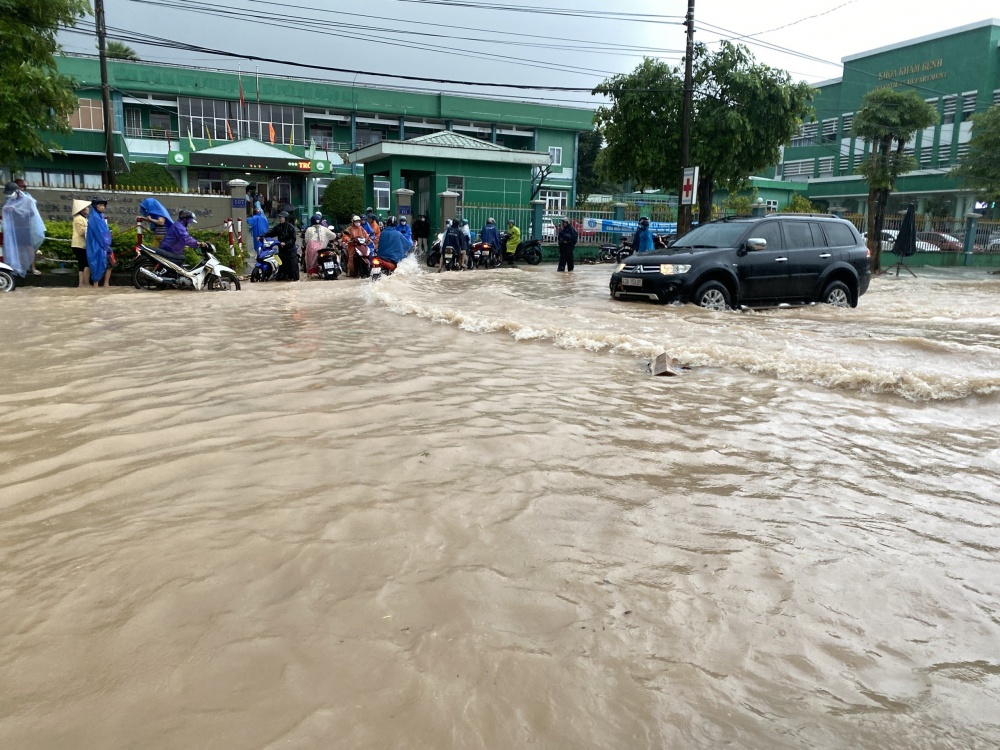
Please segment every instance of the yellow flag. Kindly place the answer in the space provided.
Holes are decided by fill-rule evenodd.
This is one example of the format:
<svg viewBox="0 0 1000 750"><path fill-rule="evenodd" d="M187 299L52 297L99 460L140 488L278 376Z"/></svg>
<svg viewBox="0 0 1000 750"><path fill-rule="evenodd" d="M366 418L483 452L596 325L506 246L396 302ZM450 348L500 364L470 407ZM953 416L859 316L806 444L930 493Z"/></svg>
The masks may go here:
<svg viewBox="0 0 1000 750"><path fill-rule="evenodd" d="M209 146L210 147L212 147L212 140L211 135L208 129L206 124L203 123L203 127L206 139L208 140Z"/></svg>

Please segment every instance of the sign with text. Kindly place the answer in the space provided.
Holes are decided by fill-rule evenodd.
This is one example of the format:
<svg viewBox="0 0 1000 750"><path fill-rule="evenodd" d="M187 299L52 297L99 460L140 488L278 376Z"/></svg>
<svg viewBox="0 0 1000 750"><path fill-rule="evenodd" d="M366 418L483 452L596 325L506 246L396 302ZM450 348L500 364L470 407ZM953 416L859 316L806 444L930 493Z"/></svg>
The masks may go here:
<svg viewBox="0 0 1000 750"><path fill-rule="evenodd" d="M699 167L690 167L684 169L680 202L681 205L695 205L697 199L697 195L699 172Z"/></svg>
<svg viewBox="0 0 1000 750"><path fill-rule="evenodd" d="M631 221L591 218L583 218L582 231L587 232L620 233L634 233L638 226L638 221ZM677 222L650 222L649 227L654 234L672 234L677 232Z"/></svg>

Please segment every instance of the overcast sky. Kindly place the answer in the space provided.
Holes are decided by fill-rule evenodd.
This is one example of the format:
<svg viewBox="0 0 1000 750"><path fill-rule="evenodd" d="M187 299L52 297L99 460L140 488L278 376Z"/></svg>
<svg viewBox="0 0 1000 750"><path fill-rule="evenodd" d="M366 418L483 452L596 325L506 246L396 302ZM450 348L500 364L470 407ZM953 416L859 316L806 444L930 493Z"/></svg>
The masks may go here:
<svg viewBox="0 0 1000 750"><path fill-rule="evenodd" d="M277 0L156 0L106 0L107 25L231 52L257 54L284 60L376 72L474 81L591 88L609 75L634 69L644 53L678 64L684 47L683 17L688 0L482 0ZM696 0L696 40L715 46L720 38L741 35L759 61L788 70L797 79L816 82L839 76L841 57L989 18L989 4L970 0L902 4L886 0ZM587 93L500 90L481 87L411 82L407 86L476 94L516 95L531 101L560 100L593 107L597 102ZM238 60L147 46L132 40L142 59L236 70ZM352 82L355 76L243 61L243 71L274 72ZM68 32L61 37L67 52L94 52L92 39ZM402 82L360 74L355 82L390 85ZM637 15L634 20L606 17L610 13ZM762 46L758 42L789 49L793 55ZM249 14L254 20L234 18L233 13ZM519 10L486 9L482 6L503 6ZM581 18L580 12L606 15ZM210 14L212 7L227 17Z"/></svg>

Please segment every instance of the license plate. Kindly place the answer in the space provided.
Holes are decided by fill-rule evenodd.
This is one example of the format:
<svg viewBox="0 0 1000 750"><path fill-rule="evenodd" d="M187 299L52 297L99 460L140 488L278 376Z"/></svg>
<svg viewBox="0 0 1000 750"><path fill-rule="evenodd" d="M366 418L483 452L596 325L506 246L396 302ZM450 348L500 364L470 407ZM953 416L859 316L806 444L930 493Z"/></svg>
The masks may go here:
<svg viewBox="0 0 1000 750"><path fill-rule="evenodd" d="M641 287L644 281L640 278L632 278L626 277L621 279L621 282L623 286Z"/></svg>
<svg viewBox="0 0 1000 750"><path fill-rule="evenodd" d="M453 253L450 251L446 251L445 253L445 257L447 258L451 258L453 257Z"/></svg>

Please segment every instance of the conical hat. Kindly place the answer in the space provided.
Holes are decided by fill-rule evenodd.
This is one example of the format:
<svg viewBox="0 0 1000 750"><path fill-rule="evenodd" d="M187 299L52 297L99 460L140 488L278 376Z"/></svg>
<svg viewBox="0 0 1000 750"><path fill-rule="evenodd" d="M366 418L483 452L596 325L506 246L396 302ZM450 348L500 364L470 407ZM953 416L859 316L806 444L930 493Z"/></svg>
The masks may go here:
<svg viewBox="0 0 1000 750"><path fill-rule="evenodd" d="M82 210L91 206L91 202L86 200L74 199L72 207L72 216L78 215Z"/></svg>

